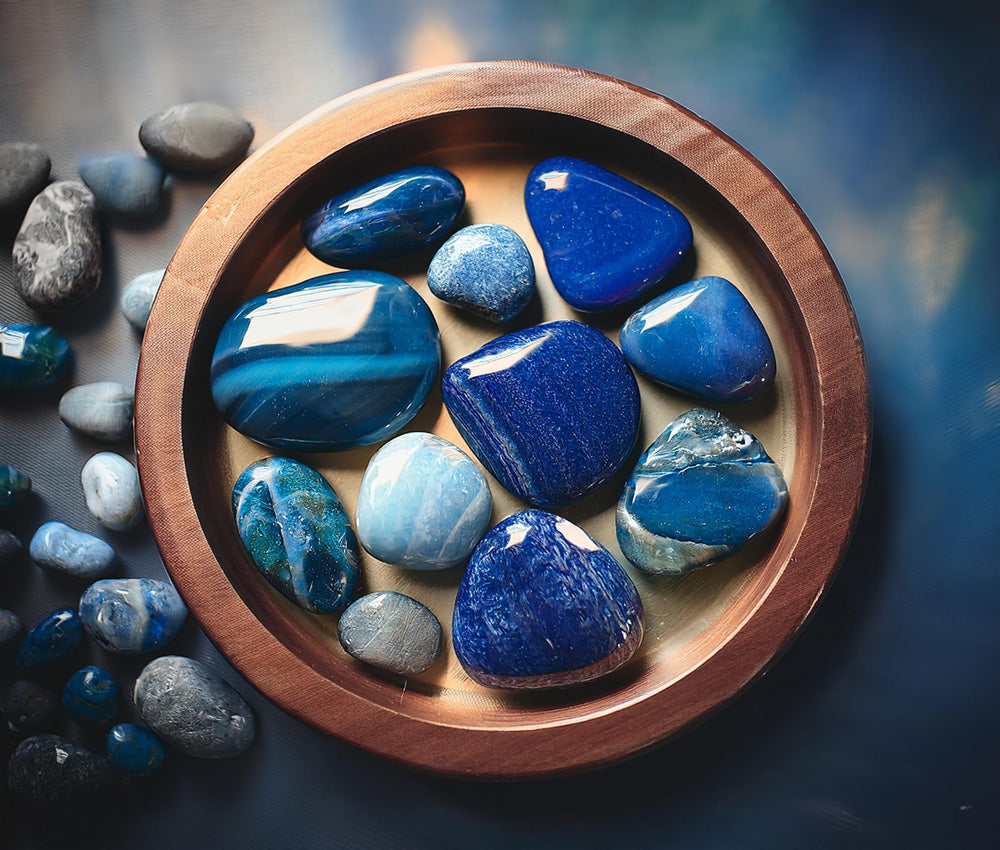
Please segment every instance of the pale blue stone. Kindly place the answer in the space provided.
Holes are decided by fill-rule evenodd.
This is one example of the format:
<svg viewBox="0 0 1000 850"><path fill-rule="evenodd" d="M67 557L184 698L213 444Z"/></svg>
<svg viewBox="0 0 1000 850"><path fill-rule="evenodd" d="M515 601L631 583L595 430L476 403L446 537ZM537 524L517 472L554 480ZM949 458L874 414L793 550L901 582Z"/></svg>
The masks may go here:
<svg viewBox="0 0 1000 850"><path fill-rule="evenodd" d="M442 644L442 631L439 621L429 609L412 598L393 591L381 591L361 597L345 610L338 624L338 635L343 648L355 658L372 665L402 675L418 674L429 668L440 655Z"/></svg>
<svg viewBox="0 0 1000 850"><path fill-rule="evenodd" d="M160 650L174 638L186 619L188 609L172 585L159 580L143 579L107 579L95 582L82 594L79 605L79 615L85 632L101 647L111 652L128 655Z"/></svg>
<svg viewBox="0 0 1000 850"><path fill-rule="evenodd" d="M59 404L59 415L64 423L75 430L101 440L114 441L123 440L131 435L134 401L133 392L117 382L96 382L72 388L61 397Z"/></svg>
<svg viewBox="0 0 1000 850"><path fill-rule="evenodd" d="M121 311L125 317L139 332L145 329L153 304L165 273L165 268L141 274L132 279L122 294L120 302Z"/></svg>
<svg viewBox="0 0 1000 850"><path fill-rule="evenodd" d="M129 530L141 521L144 512L138 474L134 466L120 455L103 451L91 457L82 469L81 478L87 507L97 520L108 528L117 531Z"/></svg>
<svg viewBox="0 0 1000 850"><path fill-rule="evenodd" d="M109 544L94 536L74 529L60 522L47 522L36 531L28 547L31 560L39 566L77 578L94 579L107 574L115 565L115 552Z"/></svg>

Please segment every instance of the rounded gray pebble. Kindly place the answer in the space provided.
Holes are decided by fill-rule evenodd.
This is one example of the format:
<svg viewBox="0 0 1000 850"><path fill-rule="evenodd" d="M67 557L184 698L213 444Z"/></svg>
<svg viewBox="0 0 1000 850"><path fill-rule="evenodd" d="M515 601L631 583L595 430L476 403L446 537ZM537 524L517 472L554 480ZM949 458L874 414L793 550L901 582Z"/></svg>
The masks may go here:
<svg viewBox="0 0 1000 850"><path fill-rule="evenodd" d="M140 142L147 152L169 168L185 171L206 173L216 171L236 161L246 153L254 134L253 126L232 109L211 102L192 102L173 106L144 120L139 131Z"/></svg>
<svg viewBox="0 0 1000 850"><path fill-rule="evenodd" d="M62 813L86 806L95 806L96 812L104 808L117 778L109 760L92 752L68 739L55 735L44 734L31 737L21 742L10 759L7 774L9 790L21 803L32 808L54 813Z"/></svg>
<svg viewBox="0 0 1000 850"><path fill-rule="evenodd" d="M160 164L153 160L133 154L116 154L81 158L78 166L78 173L94 194L99 209L126 217L141 218L150 216L159 209L165 174Z"/></svg>
<svg viewBox="0 0 1000 850"><path fill-rule="evenodd" d="M64 394L59 403L59 415L63 422L70 428L98 439L110 441L119 441L131 436L134 405L133 393L121 384L114 382L97 382L74 387Z"/></svg>
<svg viewBox="0 0 1000 850"><path fill-rule="evenodd" d="M12 562L22 548L19 538L9 531L0 528L0 567L3 567Z"/></svg>
<svg viewBox="0 0 1000 850"><path fill-rule="evenodd" d="M432 665L441 653L442 631L439 621L429 609L412 598L393 591L381 591L361 597L345 610L338 624L338 635L343 648L355 658L377 667L403 675L420 673Z"/></svg>
<svg viewBox="0 0 1000 850"><path fill-rule="evenodd" d="M128 530L140 522L144 514L140 485L137 471L129 461L119 455L109 452L101 452L90 458L82 469L81 480L87 507L96 519L109 529L120 531Z"/></svg>
<svg viewBox="0 0 1000 850"><path fill-rule="evenodd" d="M0 219L15 219L23 214L35 196L44 189L48 181L51 165L49 157L39 145L31 143L8 143L0 145Z"/></svg>
<svg viewBox="0 0 1000 850"><path fill-rule="evenodd" d="M165 268L141 274L132 279L123 292L120 303L121 311L128 321L138 330L144 331L156 296L163 279Z"/></svg>
<svg viewBox="0 0 1000 850"><path fill-rule="evenodd" d="M76 578L95 579L105 575L113 569L116 561L115 552L109 544L97 537L74 529L60 522L47 522L36 531L29 545L29 554L33 562L41 567Z"/></svg>
<svg viewBox="0 0 1000 850"><path fill-rule="evenodd" d="M25 633L25 629L22 621L18 615L11 611L0 608L0 656L6 656L14 652L20 645Z"/></svg>

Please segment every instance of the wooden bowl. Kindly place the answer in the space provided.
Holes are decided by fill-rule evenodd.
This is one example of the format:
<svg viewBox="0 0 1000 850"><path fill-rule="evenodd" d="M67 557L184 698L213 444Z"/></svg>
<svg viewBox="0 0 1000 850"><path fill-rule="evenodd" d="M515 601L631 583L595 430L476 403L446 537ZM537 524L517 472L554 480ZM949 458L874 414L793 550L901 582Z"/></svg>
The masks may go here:
<svg viewBox="0 0 1000 850"><path fill-rule="evenodd" d="M761 673L798 631L827 586L848 542L864 488L870 444L869 396L864 356L855 317L835 266L809 222L776 179L749 154L711 125L662 96L595 73L522 61L465 64L394 78L331 101L279 135L234 172L202 209L169 264L143 343L136 390L136 443L150 521L167 568L208 635L246 678L279 706L324 731L413 766L451 774L486 777L542 775L598 765L654 745L716 708ZM465 676L450 647L429 671L406 681L354 662L338 645L335 618L314 616L286 602L256 571L237 536L230 508L231 485L248 462L277 452L251 442L225 425L210 399L208 369L217 334L229 314L249 296L330 270L302 247L298 222L322 200L369 179L415 163L440 164L458 173L467 188L469 222L498 221L516 228L534 253L540 296L522 325L575 315L554 292L523 208L525 175L541 158L559 153L581 156L617 171L670 199L690 217L695 233L695 256L663 286L703 274L721 274L739 285L762 318L777 351L778 377L772 398L723 411L761 438L790 481L790 506L780 530L736 558L678 579L648 576L630 568L646 607L646 638L635 658L621 671L585 686L528 694L488 690ZM614 535L613 505L636 456L675 415L699 403L640 379L644 412L639 446L615 482L565 513L621 557ZM432 574L404 572L364 556L366 590L395 588L424 601L448 629L461 570ZM441 329L447 364L499 333L496 328L458 313L426 292L426 258L390 269L411 282L432 307ZM326 475L353 516L361 474L375 447L340 453L299 456ZM463 445L436 393L407 430L431 430ZM522 506L493 480L495 522ZM585 318L615 338L626 313Z"/></svg>

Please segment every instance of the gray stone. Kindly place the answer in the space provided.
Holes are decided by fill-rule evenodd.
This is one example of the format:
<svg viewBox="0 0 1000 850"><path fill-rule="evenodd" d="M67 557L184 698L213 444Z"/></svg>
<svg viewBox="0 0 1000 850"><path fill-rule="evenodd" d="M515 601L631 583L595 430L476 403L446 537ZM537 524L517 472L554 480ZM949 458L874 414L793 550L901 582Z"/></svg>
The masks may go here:
<svg viewBox="0 0 1000 850"><path fill-rule="evenodd" d="M101 276L102 251L94 196L82 182L67 180L51 184L34 198L25 216L13 246L13 266L15 287L28 305L41 311L66 309L77 304L97 290Z"/></svg>
<svg viewBox="0 0 1000 850"><path fill-rule="evenodd" d="M46 522L36 531L29 545L29 553L32 561L41 567L73 577L92 580L105 575L111 571L116 561L115 552L109 544L97 537L74 529L60 522Z"/></svg>
<svg viewBox="0 0 1000 850"><path fill-rule="evenodd" d="M213 172L233 163L244 155L254 135L253 127L236 112L226 107L211 102L192 102L173 106L144 120L139 131L140 142L147 152L169 168L181 171L202 172Z"/></svg>
<svg viewBox="0 0 1000 850"><path fill-rule="evenodd" d="M85 157L78 163L78 170L81 177L94 194L99 209L125 217L142 218L150 216L159 209L165 174L160 164L151 159L133 154L115 154L111 155Z"/></svg>
<svg viewBox="0 0 1000 850"><path fill-rule="evenodd" d="M122 313L131 324L140 331L144 331L156 296L166 269L160 269L138 275L132 280L123 292L120 303Z"/></svg>
<svg viewBox="0 0 1000 850"><path fill-rule="evenodd" d="M13 561L22 547L20 540L12 533L4 529L0 529L0 567L4 567L9 563Z"/></svg>
<svg viewBox="0 0 1000 850"><path fill-rule="evenodd" d="M59 703L55 694L50 688L30 680L20 680L13 683L7 691L3 704L3 709L11 729L22 734L32 734L54 730L58 716Z"/></svg>
<svg viewBox="0 0 1000 850"><path fill-rule="evenodd" d="M414 599L393 591L383 591L369 594L357 600L343 613L338 624L339 639L345 650L354 657L369 664L403 675L420 673L432 665L441 652L442 630L439 622L432 612Z"/></svg>
<svg viewBox="0 0 1000 850"><path fill-rule="evenodd" d="M61 397L59 404L59 415L64 423L75 430L101 440L118 441L131 437L134 401L133 392L117 382L97 382L72 388Z"/></svg>
<svg viewBox="0 0 1000 850"><path fill-rule="evenodd" d="M101 452L90 458L84 466L80 477L87 507L97 520L109 529L122 531L132 528L140 522L144 514L140 485L137 471L129 461L119 455L109 452Z"/></svg>
<svg viewBox="0 0 1000 850"><path fill-rule="evenodd" d="M8 656L19 646L24 636L25 631L23 623L18 615L11 611L0 608L0 657Z"/></svg>
<svg viewBox="0 0 1000 850"><path fill-rule="evenodd" d="M0 219L15 219L23 214L33 199L47 185L51 165L49 157L39 145L30 143L9 143L0 145Z"/></svg>
<svg viewBox="0 0 1000 850"><path fill-rule="evenodd" d="M94 808L91 814L105 807L117 778L109 760L92 752L68 739L55 735L44 734L31 737L21 742L10 759L7 775L9 788L15 798L28 807L54 814Z"/></svg>
<svg viewBox="0 0 1000 850"><path fill-rule="evenodd" d="M135 683L134 702L139 713L152 730L165 740L188 755L211 759L237 756L248 749L255 737L255 718L251 708L235 689L202 664L192 659L176 656L164 656L154 660L143 669Z"/></svg>

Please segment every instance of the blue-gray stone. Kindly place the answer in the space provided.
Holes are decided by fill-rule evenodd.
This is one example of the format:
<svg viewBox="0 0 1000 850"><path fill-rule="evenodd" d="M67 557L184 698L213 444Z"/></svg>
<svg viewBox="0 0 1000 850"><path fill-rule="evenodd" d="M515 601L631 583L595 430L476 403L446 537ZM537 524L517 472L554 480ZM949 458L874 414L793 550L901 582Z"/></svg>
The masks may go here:
<svg viewBox="0 0 1000 850"><path fill-rule="evenodd" d="M19 734L31 734L54 730L58 723L59 702L54 692L43 684L29 680L18 680L11 684L3 701L3 713L7 719L10 729Z"/></svg>
<svg viewBox="0 0 1000 850"><path fill-rule="evenodd" d="M4 529L0 529L0 569L13 561L22 548L19 538L11 532Z"/></svg>
<svg viewBox="0 0 1000 850"><path fill-rule="evenodd" d="M174 638L186 619L187 609L180 596L171 584L158 580L142 578L138 579L105 579L90 585L81 596L79 604L80 620L89 637L104 649L117 654L130 655L161 650Z"/></svg>
<svg viewBox="0 0 1000 850"><path fill-rule="evenodd" d="M237 756L248 749L255 737L255 717L251 708L235 689L205 666L193 659L175 656L165 656L148 663L135 682L134 703L141 717L157 735L186 754L196 757L213 759Z"/></svg>
<svg viewBox="0 0 1000 850"><path fill-rule="evenodd" d="M74 529L60 522L51 521L44 524L36 531L29 545L29 556L38 566L74 577L92 580L105 575L113 569L116 561L115 552L109 544L97 537Z"/></svg>
<svg viewBox="0 0 1000 850"><path fill-rule="evenodd" d="M442 645L442 630L439 622L432 612L414 599L393 591L381 591L359 598L345 610L338 623L338 635L343 648L352 656L368 664L405 676L422 672L431 666L440 654Z"/></svg>
<svg viewBox="0 0 1000 850"><path fill-rule="evenodd" d="M476 464L455 445L432 434L413 432L395 438L380 449L369 463L360 486L356 518L359 539L367 551L380 560L402 567L421 570L445 569L465 563L489 524L492 500L488 483Z"/></svg>
<svg viewBox="0 0 1000 850"><path fill-rule="evenodd" d="M110 724L118 712L119 694L118 686L110 672L99 666L89 665L75 672L65 685L62 696L63 705L68 715L79 722L102 726Z"/></svg>
<svg viewBox="0 0 1000 850"><path fill-rule="evenodd" d="M121 296L120 305L121 311L128 321L139 331L144 331L156 296L165 273L165 268L140 274L131 280Z"/></svg>
<svg viewBox="0 0 1000 850"><path fill-rule="evenodd" d="M161 767L165 758L165 752L163 744L154 734L144 727L131 723L123 723L115 726L110 730L107 739L107 754L113 765L120 771L129 776L137 777L150 775Z"/></svg>
<svg viewBox="0 0 1000 850"><path fill-rule="evenodd" d="M133 392L117 382L97 382L74 387L65 393L59 401L59 414L62 421L71 428L100 440L119 441L131 437L134 406Z"/></svg>
<svg viewBox="0 0 1000 850"><path fill-rule="evenodd" d="M71 360L71 352L68 344L61 334L47 326L32 324L7 324L0 322L0 390L32 391L45 388L57 382L66 372Z"/></svg>
<svg viewBox="0 0 1000 850"><path fill-rule="evenodd" d="M15 220L24 213L31 201L47 185L51 165L49 157L39 145L31 143L0 143L0 220Z"/></svg>
<svg viewBox="0 0 1000 850"><path fill-rule="evenodd" d="M144 515L144 511L138 474L134 466L127 460L119 455L108 452L101 452L91 457L84 466L81 473L81 481L88 510L107 528L118 531L130 529L139 523Z"/></svg>
<svg viewBox="0 0 1000 850"><path fill-rule="evenodd" d="M82 179L93 192L100 210L128 217L141 218L150 216L159 209L165 174L161 166L153 160L133 154L116 154L83 157L78 164L78 171Z"/></svg>
<svg viewBox="0 0 1000 850"><path fill-rule="evenodd" d="M44 619L29 632L22 643L17 656L17 665L24 670L35 670L64 660L72 655L80 645L83 635L80 619L72 608L57 610Z"/></svg>
<svg viewBox="0 0 1000 850"><path fill-rule="evenodd" d="M438 298L495 322L510 321L527 306L534 290L535 274L532 258L522 238L509 227L499 224L478 224L462 228L446 241L432 259L427 274L428 289Z"/></svg>
<svg viewBox="0 0 1000 850"><path fill-rule="evenodd" d="M13 649L21 643L24 635L24 626L19 616L11 611L0 608L0 658L6 657Z"/></svg>
<svg viewBox="0 0 1000 850"><path fill-rule="evenodd" d="M618 541L625 556L639 568L651 573L677 574L722 560L745 546L778 519L786 506L788 491L782 474L756 438L714 410L694 409L673 420L639 459L618 504L616 525Z"/></svg>
<svg viewBox="0 0 1000 850"><path fill-rule="evenodd" d="M254 128L243 117L230 108L212 102L192 102L172 106L143 120L139 130L139 141L149 154L168 168L183 172L210 173L230 165L244 156L254 136Z"/></svg>
<svg viewBox="0 0 1000 850"><path fill-rule="evenodd" d="M30 476L13 466L6 464L0 464L0 509L16 507L22 503L32 489L32 481Z"/></svg>
<svg viewBox="0 0 1000 850"><path fill-rule="evenodd" d="M21 742L11 757L7 771L8 786L12 794L22 805L47 814L65 814L72 812L86 819L106 806L109 799L113 799L116 776L109 760L105 757L94 753L66 738L49 734L41 734L28 738Z"/></svg>

